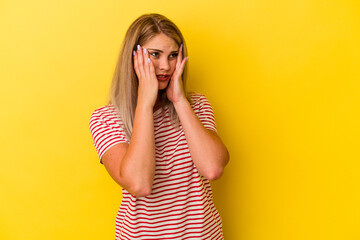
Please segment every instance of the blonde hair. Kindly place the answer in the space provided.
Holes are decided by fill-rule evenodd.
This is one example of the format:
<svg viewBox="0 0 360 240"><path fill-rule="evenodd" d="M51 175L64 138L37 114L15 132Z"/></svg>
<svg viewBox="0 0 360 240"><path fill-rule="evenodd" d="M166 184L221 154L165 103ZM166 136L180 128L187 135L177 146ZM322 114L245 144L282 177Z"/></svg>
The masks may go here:
<svg viewBox="0 0 360 240"><path fill-rule="evenodd" d="M173 39L178 45L183 44L183 58L188 55L185 41L180 31L174 23L164 16L159 14L145 14L136 19L131 25L127 31L121 47L110 90L109 99L109 104L113 104L122 120L125 132L129 140L130 140L133 128L133 122L137 103L138 89L138 80L134 69L132 52L135 50L137 45L144 45L148 40L161 33ZM179 118L171 101L169 101L166 95L166 90L159 90L162 113L163 115L165 107L169 107L169 113L172 124L175 128L179 127ZM190 101L190 95L186 92L187 64L186 63L182 76L184 91L188 100Z"/></svg>

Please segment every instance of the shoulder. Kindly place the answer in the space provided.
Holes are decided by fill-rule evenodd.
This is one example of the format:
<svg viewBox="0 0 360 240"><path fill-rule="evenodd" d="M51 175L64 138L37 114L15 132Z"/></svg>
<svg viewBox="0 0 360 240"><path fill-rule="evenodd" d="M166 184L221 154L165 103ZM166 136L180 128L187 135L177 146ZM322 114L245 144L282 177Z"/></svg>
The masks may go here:
<svg viewBox="0 0 360 240"><path fill-rule="evenodd" d="M193 92L189 92L188 95L190 100L192 104L195 104L205 100L206 101L208 101L205 95L201 93Z"/></svg>
<svg viewBox="0 0 360 240"><path fill-rule="evenodd" d="M197 108L206 105L210 105L210 103L206 96L204 94L195 92L189 92L188 94L191 106L194 108Z"/></svg>
<svg viewBox="0 0 360 240"><path fill-rule="evenodd" d="M118 122L119 120L121 121L120 117L114 105L110 104L109 104L96 109L95 109L91 115L90 120L90 125L94 122L100 121L105 122Z"/></svg>
<svg viewBox="0 0 360 240"><path fill-rule="evenodd" d="M98 116L108 115L116 113L116 109L113 104L109 104L104 106L103 106L94 110L92 114L93 115L100 115Z"/></svg>

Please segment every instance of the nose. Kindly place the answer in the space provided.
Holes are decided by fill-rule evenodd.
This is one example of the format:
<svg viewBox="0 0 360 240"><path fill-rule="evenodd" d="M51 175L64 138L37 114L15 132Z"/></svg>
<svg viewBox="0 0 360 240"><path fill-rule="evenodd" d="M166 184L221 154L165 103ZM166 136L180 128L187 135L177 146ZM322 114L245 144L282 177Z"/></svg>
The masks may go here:
<svg viewBox="0 0 360 240"><path fill-rule="evenodd" d="M165 58L161 58L159 62L159 69L163 71L168 71L170 68L169 60L168 59L164 57Z"/></svg>

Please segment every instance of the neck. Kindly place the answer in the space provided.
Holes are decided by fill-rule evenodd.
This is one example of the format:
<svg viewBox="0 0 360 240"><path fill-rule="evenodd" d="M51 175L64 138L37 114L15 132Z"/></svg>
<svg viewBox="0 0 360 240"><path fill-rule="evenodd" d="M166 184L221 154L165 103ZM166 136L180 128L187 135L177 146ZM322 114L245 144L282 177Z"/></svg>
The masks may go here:
<svg viewBox="0 0 360 240"><path fill-rule="evenodd" d="M157 111L161 106L161 97L163 93L162 93L160 89L158 92L158 94L153 110L153 112Z"/></svg>

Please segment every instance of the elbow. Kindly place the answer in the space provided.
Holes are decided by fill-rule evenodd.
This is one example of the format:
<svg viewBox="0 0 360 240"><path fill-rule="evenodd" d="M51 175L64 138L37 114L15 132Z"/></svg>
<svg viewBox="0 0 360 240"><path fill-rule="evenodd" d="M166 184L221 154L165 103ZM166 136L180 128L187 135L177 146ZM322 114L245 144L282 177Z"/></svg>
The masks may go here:
<svg viewBox="0 0 360 240"><path fill-rule="evenodd" d="M222 176L223 172L223 168L220 167L207 171L206 175L205 173L204 176L205 178L211 181L213 181L220 178Z"/></svg>
<svg viewBox="0 0 360 240"><path fill-rule="evenodd" d="M129 169L121 169L120 173L121 184L119 184L131 194L136 197L145 197L149 196L152 192L154 173L149 175L145 174L134 174L134 171L129 171Z"/></svg>
<svg viewBox="0 0 360 240"><path fill-rule="evenodd" d="M229 160L229 154L227 150L226 153L222 159L223 159L222 164L217 166L213 166L212 168L207 170L205 174L203 176L208 179L208 180L213 181L220 178L223 174L225 166L228 164Z"/></svg>
<svg viewBox="0 0 360 240"><path fill-rule="evenodd" d="M142 185L138 184L140 185L135 185L129 188L129 190L128 190L133 196L138 197L146 197L150 195L152 191L152 186L150 185L144 186L146 185Z"/></svg>
<svg viewBox="0 0 360 240"><path fill-rule="evenodd" d="M133 179L135 178L121 176L121 180L117 181L120 186L125 189L131 194L136 197L145 197L150 195L152 191L152 186L153 182L145 179Z"/></svg>
<svg viewBox="0 0 360 240"><path fill-rule="evenodd" d="M134 195L136 197L146 197L150 195L151 193L151 188L150 190L148 189L142 189L144 190L140 190L133 193L131 194Z"/></svg>

